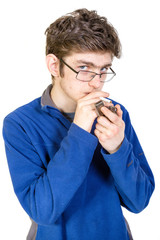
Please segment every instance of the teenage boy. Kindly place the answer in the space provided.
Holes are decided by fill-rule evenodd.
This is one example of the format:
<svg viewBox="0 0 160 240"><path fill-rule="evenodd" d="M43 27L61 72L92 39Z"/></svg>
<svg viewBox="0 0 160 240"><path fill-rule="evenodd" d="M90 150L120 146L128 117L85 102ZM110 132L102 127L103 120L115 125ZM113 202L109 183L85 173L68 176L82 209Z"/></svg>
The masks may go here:
<svg viewBox="0 0 160 240"><path fill-rule="evenodd" d="M85 9L79 9L60 18L50 25L46 32L47 37L46 48L46 60L48 69L52 77L52 84L44 92L41 98L36 99L30 103L17 109L5 118L3 133L5 142L7 158L15 192L22 206L33 221L33 226L27 239L48 240L110 240L131 239L127 223L123 216L121 205L132 212L137 213L141 211L147 206L154 189L154 179L151 171L130 120L127 110L121 105L114 102L105 104L101 109L105 116L98 116L95 105L100 99L100 97L107 98L109 93L102 91L104 83L111 80L116 75L111 67L114 56L120 57L121 47L117 32L106 18L99 16L96 12ZM113 113L105 106L114 104L118 114Z"/></svg>

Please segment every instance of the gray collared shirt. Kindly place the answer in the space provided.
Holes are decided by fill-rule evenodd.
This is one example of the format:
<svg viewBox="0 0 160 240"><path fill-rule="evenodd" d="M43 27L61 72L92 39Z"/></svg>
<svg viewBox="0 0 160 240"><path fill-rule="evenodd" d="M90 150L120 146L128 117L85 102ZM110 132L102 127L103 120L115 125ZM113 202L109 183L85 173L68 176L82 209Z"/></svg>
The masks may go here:
<svg viewBox="0 0 160 240"><path fill-rule="evenodd" d="M50 93L52 89L52 85L53 84L49 85L45 91L43 93L41 99L41 105L43 106L47 106L45 105L53 107L58 109L58 108L52 100L50 94ZM71 122L73 122L74 117L75 113L74 112L70 113L62 112L63 115Z"/></svg>

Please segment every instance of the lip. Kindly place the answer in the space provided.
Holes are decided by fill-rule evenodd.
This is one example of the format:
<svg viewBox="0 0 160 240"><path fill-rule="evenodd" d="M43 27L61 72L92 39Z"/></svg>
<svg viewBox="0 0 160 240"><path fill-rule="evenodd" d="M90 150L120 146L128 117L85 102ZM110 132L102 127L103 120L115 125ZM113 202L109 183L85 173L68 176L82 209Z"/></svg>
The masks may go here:
<svg viewBox="0 0 160 240"><path fill-rule="evenodd" d="M83 94L87 95L91 93L92 92L86 92Z"/></svg>
<svg viewBox="0 0 160 240"><path fill-rule="evenodd" d="M85 95L86 93L86 95L97 91L92 90L88 92L84 92Z"/></svg>
<svg viewBox="0 0 160 240"><path fill-rule="evenodd" d="M85 94L89 94L93 92L93 90L92 90L88 92L85 92Z"/></svg>

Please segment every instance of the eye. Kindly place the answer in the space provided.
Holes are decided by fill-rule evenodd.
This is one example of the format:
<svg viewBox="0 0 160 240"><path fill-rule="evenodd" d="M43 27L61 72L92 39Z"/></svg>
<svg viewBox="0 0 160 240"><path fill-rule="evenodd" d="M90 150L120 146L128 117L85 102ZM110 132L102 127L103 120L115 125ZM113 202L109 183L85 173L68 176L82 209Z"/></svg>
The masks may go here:
<svg viewBox="0 0 160 240"><path fill-rule="evenodd" d="M101 70L101 72L105 73L106 72L107 72L109 68L107 67L103 67Z"/></svg>
<svg viewBox="0 0 160 240"><path fill-rule="evenodd" d="M87 70L87 66L83 65L85 66L80 66L79 69L82 70Z"/></svg>

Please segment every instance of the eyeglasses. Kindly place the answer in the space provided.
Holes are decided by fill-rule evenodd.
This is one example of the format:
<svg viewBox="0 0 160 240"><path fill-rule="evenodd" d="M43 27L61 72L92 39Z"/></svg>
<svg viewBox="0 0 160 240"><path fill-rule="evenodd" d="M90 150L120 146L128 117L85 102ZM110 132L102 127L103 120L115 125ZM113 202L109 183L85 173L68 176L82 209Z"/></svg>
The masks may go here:
<svg viewBox="0 0 160 240"><path fill-rule="evenodd" d="M63 63L70 69L77 74L76 77L76 79L84 82L89 82L97 75L101 76L100 77L100 82L107 82L111 81L116 74L111 67L109 68L108 68L107 72L98 74L99 73L97 73L90 71L81 70L77 72L76 70L75 70L70 66L61 58L60 61Z"/></svg>

